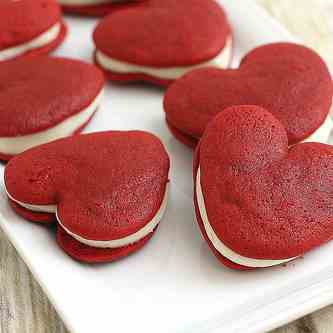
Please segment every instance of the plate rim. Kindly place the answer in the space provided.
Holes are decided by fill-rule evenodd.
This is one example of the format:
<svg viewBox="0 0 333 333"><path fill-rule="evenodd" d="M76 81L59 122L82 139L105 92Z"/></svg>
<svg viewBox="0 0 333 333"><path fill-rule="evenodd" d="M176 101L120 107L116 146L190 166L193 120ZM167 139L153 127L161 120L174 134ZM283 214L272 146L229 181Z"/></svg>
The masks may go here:
<svg viewBox="0 0 333 333"><path fill-rule="evenodd" d="M249 311L240 318L231 316L224 325L222 324L209 329L209 321L200 328L195 330L201 333L217 333L225 330L229 332L243 332L245 328L249 333L262 332L274 329L328 305L333 302L333 291L331 287L333 280L333 266L328 272L326 267L326 278L321 278L311 283L305 282L303 286L294 288L289 292L268 304L257 305L254 309ZM0 226L7 238L14 247L38 283L69 331L75 333L79 333L71 319L54 298L47 285L33 266L19 242L2 221L6 219L0 210ZM256 12L259 16L270 22L271 26L278 30L283 34L298 42L284 26L273 17L261 6L253 0L242 0L243 6L250 6L252 12ZM268 313L263 319L262 315L263 307L269 312L272 306L276 313L274 317L270 317ZM234 324L236 318L238 322L236 326ZM307 280L312 279L307 276Z"/></svg>

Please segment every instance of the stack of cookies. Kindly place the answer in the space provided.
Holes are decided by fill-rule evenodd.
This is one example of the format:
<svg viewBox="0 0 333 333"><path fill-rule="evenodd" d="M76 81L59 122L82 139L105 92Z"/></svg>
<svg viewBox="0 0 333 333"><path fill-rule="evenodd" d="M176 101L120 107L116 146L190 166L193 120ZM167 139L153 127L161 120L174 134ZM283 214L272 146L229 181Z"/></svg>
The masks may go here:
<svg viewBox="0 0 333 333"><path fill-rule="evenodd" d="M138 129L127 131L108 131L80 134L86 125L94 122L94 115L103 103L103 91L135 82L156 85L164 89L165 124L176 139L172 144L183 144L193 150L193 184L194 209L202 235L217 258L227 267L240 270L269 267L286 263L333 239L333 148L327 143L332 127L330 115L333 93L332 79L325 63L316 52L302 45L284 42L262 45L246 54L237 68L231 68L234 47L233 28L224 9L214 0L50 0L5 0L0 3L0 12L5 14L0 22L0 157L6 163L4 181L9 203L15 212L27 220L46 225L55 224L57 243L68 255L77 260L90 263L110 262L127 256L143 247L155 232L167 208L170 168L170 157L160 139L153 134ZM69 32L61 11L80 17L91 16L101 17L90 37L95 45L93 54L87 61L47 56L51 51L61 46ZM113 85L106 85L106 80L112 81Z"/></svg>

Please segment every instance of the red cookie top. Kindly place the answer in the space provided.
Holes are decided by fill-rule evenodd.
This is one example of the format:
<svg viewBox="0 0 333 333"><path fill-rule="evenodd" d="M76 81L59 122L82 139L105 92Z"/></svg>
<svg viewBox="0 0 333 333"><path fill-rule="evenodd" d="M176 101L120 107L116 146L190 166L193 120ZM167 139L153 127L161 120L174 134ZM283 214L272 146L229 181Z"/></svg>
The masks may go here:
<svg viewBox="0 0 333 333"><path fill-rule="evenodd" d="M169 158L162 144L158 138L151 134L139 131L122 132L110 131L77 136L58 140L29 150L12 159L8 164L5 170L5 180L6 188L12 197L22 202L38 205L56 204L58 207L57 214L62 224L72 232L84 238L94 240L114 240L133 234L145 226L154 216L160 207L164 197L168 180Z"/></svg>
<svg viewBox="0 0 333 333"><path fill-rule="evenodd" d="M195 70L175 82L167 91L164 102L167 120L170 124L191 136L201 138L207 124L214 116L227 107L235 105L258 105L264 107L283 123L287 131L290 145L303 140L312 134L325 120L331 107L333 90L331 77L327 67L321 58L314 51L299 45L287 43L277 43L260 47L249 53L242 62L238 70L226 70L209 68Z"/></svg>
<svg viewBox="0 0 333 333"><path fill-rule="evenodd" d="M35 57L31 58L21 59L0 63L0 84L2 88L0 92L0 137L9 137L30 134L47 129L54 126L70 116L84 110L97 96L103 87L104 83L103 75L95 66L76 60L61 58Z"/></svg>
<svg viewBox="0 0 333 333"><path fill-rule="evenodd" d="M230 34L230 28L224 10L213 0L150 0L124 10L116 11L99 23L94 33L94 40L97 48L110 57L118 60L136 64L157 67L184 66L196 64L206 61L216 56L224 47L227 39Z"/></svg>
<svg viewBox="0 0 333 333"><path fill-rule="evenodd" d="M55 24L61 20L61 10L56 0L0 0L0 11L1 15L0 24L0 51L26 42L38 36L50 28Z"/></svg>
<svg viewBox="0 0 333 333"><path fill-rule="evenodd" d="M240 106L229 108L220 113L209 125L200 143L195 170L200 166L202 189L209 221L213 229L223 243L237 253L250 258L263 259L283 259L295 257L333 238L333 214L332 209L333 187L333 150L331 146L317 143L308 143L298 144L288 149L287 135L282 124L267 111L257 106Z"/></svg>

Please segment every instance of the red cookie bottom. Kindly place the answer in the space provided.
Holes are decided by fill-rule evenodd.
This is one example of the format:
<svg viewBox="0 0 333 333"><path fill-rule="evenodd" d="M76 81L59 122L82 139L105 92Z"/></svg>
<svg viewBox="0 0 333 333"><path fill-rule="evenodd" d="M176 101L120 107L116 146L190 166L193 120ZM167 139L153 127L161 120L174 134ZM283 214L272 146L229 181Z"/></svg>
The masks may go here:
<svg viewBox="0 0 333 333"><path fill-rule="evenodd" d="M88 124L91 120L97 111L99 109L96 109L89 119L80 127L77 130L76 128L75 132L71 134L73 135L79 135ZM11 159L17 155L11 155L5 154L0 152L0 161L4 162L8 162Z"/></svg>
<svg viewBox="0 0 333 333"><path fill-rule="evenodd" d="M58 224L57 231L57 241L59 245L68 255L76 260L87 263L97 263L110 262L118 260L125 257L142 248L153 235L157 227L152 232L142 239L130 245L118 248L113 249L97 248L88 246L79 242L65 232L63 228Z"/></svg>
<svg viewBox="0 0 333 333"><path fill-rule="evenodd" d="M108 3L110 4L91 5L85 6L75 6L64 5L62 6L63 10L65 13L78 15L94 17L99 17L107 15L118 9L124 9L134 5L133 3L119 4L121 3L112 4Z"/></svg>
<svg viewBox="0 0 333 333"><path fill-rule="evenodd" d="M10 199L8 199L11 206L16 213L26 219L30 221L39 223L44 224L51 224L57 221L56 220L55 214L49 213L38 212L34 212L23 207L17 203Z"/></svg>
<svg viewBox="0 0 333 333"><path fill-rule="evenodd" d="M175 138L182 143L189 147L193 149L195 149L199 141L200 140L196 138L186 134L182 132L175 127L166 119L166 122L169 129Z"/></svg>

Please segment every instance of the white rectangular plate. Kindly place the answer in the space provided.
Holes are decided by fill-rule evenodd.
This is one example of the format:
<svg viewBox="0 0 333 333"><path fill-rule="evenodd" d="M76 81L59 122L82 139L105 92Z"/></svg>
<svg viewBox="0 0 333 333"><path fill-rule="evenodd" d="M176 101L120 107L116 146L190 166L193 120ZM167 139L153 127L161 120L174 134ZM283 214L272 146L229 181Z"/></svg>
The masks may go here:
<svg viewBox="0 0 333 333"><path fill-rule="evenodd" d="M143 129L157 134L164 142L172 158L172 180L169 207L158 231L144 249L124 260L110 264L90 266L75 262L58 248L53 230L25 221L12 212L2 191L0 203L0 224L25 261L45 291L70 330L74 333L109 332L130 333L134 332L163 333L258 332L268 330L323 306L333 301L333 264L332 259L333 243L327 244L286 266L250 272L236 272L223 267L211 253L200 235L193 213L191 167L192 152L174 139L167 129L162 108L163 90L139 84L125 86L108 84L102 107L85 132L113 129ZM253 47L268 42L294 39L260 8L248 0L225 0L221 2L227 10L234 29L236 62ZM90 38L96 20L81 18L67 18L71 34L57 54L90 60L93 48Z"/></svg>

